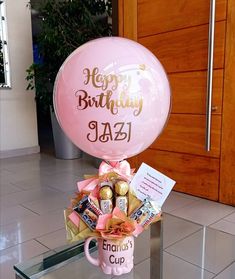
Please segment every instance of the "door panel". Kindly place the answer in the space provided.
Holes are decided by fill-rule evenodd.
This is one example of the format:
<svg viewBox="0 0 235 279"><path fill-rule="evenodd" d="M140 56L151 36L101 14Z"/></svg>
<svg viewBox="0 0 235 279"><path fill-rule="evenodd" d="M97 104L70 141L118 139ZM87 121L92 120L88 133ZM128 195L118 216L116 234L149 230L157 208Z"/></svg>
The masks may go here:
<svg viewBox="0 0 235 279"><path fill-rule="evenodd" d="M223 106L223 121L221 154L220 185L220 202L228 204L235 206L235 0L228 0L228 14L226 41L225 69L224 89Z"/></svg>
<svg viewBox="0 0 235 279"><path fill-rule="evenodd" d="M212 117L211 138L211 151L206 153L205 148L205 122L206 120L204 115L177 114L171 114L169 121L165 129L162 134L151 146L151 148L176 152L188 153L190 154L201 155L209 157L215 157L219 158L220 154L220 144L221 122L221 115L215 115Z"/></svg>
<svg viewBox="0 0 235 279"><path fill-rule="evenodd" d="M176 186L175 184L174 190L206 198L217 201L218 199L218 192L219 170L219 160L214 158L195 156L186 154L174 153L169 152L150 149L148 149L142 153L138 157L138 163L145 162L155 168L161 172L167 175L176 181Z"/></svg>
<svg viewBox="0 0 235 279"><path fill-rule="evenodd" d="M172 113L178 113L201 114L206 114L206 81L207 71L199 71L195 72L174 73L168 75L172 91ZM213 109L212 114L221 114L222 108L223 77L223 70L214 70L213 77L213 96L212 105Z"/></svg>
<svg viewBox="0 0 235 279"><path fill-rule="evenodd" d="M162 34L151 36L139 39L139 43L143 44L146 47L156 55L163 65L168 73L182 72L186 71L205 70L207 69L207 61L208 39L208 25L200 26L184 29L179 30ZM215 29L215 37L214 60L214 68L224 68L225 22L226 21L216 22Z"/></svg>
<svg viewBox="0 0 235 279"><path fill-rule="evenodd" d="M138 36L141 37L152 35L165 32L199 25L206 24L209 22L209 12L210 0L193 0L195 1L176 0L156 0L152 1L148 0L138 0ZM216 0L216 21L226 20L226 0Z"/></svg>

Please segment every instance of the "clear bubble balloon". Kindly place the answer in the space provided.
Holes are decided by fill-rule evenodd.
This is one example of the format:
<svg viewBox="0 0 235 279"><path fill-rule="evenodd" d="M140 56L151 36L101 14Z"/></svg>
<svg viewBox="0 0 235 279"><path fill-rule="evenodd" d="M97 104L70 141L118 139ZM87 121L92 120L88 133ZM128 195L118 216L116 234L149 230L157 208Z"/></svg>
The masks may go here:
<svg viewBox="0 0 235 279"><path fill-rule="evenodd" d="M54 106L57 118L63 130L75 145L87 153L106 160L115 161L122 160L140 153L153 143L162 131L168 118L171 102L170 86L165 71L158 60L148 49L137 43L127 39L115 37L109 37L93 40L83 45L74 51L66 60L58 72L54 88Z"/></svg>

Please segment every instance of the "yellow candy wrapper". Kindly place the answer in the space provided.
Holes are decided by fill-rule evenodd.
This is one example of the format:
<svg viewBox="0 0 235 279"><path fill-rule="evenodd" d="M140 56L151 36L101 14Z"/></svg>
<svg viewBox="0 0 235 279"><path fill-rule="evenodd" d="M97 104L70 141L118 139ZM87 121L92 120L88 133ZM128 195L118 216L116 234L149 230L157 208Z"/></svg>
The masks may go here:
<svg viewBox="0 0 235 279"><path fill-rule="evenodd" d="M128 193L128 202L129 200L128 205L129 203L128 210L128 214L126 215L130 216L132 212L138 208L140 206L141 202L134 194L133 192L132 194L130 190Z"/></svg>
<svg viewBox="0 0 235 279"><path fill-rule="evenodd" d="M73 210L71 209L65 209L64 212L64 216L65 224L67 235L67 240L68 242L72 242L80 240L87 238L91 236L99 236L99 233L91 231L89 227L80 219L79 221L79 225L77 226L70 220L68 216L72 213Z"/></svg>

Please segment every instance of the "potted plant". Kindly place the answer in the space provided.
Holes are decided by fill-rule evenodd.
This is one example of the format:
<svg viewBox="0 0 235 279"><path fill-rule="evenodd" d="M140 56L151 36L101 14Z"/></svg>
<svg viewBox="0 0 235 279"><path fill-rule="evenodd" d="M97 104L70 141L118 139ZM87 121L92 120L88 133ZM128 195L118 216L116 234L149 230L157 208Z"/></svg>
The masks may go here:
<svg viewBox="0 0 235 279"><path fill-rule="evenodd" d="M58 70L70 53L74 51L79 46L92 39L105 36L110 36L112 32L111 24L108 22L112 11L112 4L110 0L45 0L40 3L31 1L30 5L32 10L36 10L39 23L40 32L36 38L34 38L34 43L36 42L38 49L38 61L34 62L27 70L27 74L26 78L28 82L27 90L35 89L37 105L42 112L46 113L51 109L51 113L53 133L56 155L58 157L63 157L61 143L68 144L68 139L62 140L58 141L56 136L61 136L62 132L55 118L53 106L53 87ZM70 154L73 149L65 147Z"/></svg>

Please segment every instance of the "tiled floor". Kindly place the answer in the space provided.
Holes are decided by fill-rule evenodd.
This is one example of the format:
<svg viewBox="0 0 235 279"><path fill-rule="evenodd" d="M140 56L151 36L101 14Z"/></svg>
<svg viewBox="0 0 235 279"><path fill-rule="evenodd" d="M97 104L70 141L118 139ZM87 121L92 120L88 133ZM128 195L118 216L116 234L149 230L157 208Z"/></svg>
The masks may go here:
<svg viewBox="0 0 235 279"><path fill-rule="evenodd" d="M78 160L57 160L51 155L39 154L0 160L0 279L14 279L12 265L62 245L66 244L62 209L68 205L71 196L76 188L76 181L81 180L84 174L92 174L97 172L92 159L87 156ZM175 192L172 192L165 204L163 210L171 215L165 220L164 229L164 266L163 271L164 279L201 279L205 278L226 279L235 279L235 208ZM202 243L200 241L202 234L205 235L206 259L202 265L200 252ZM205 233L202 226L210 226ZM191 222L184 221L183 219L191 221Z"/></svg>

